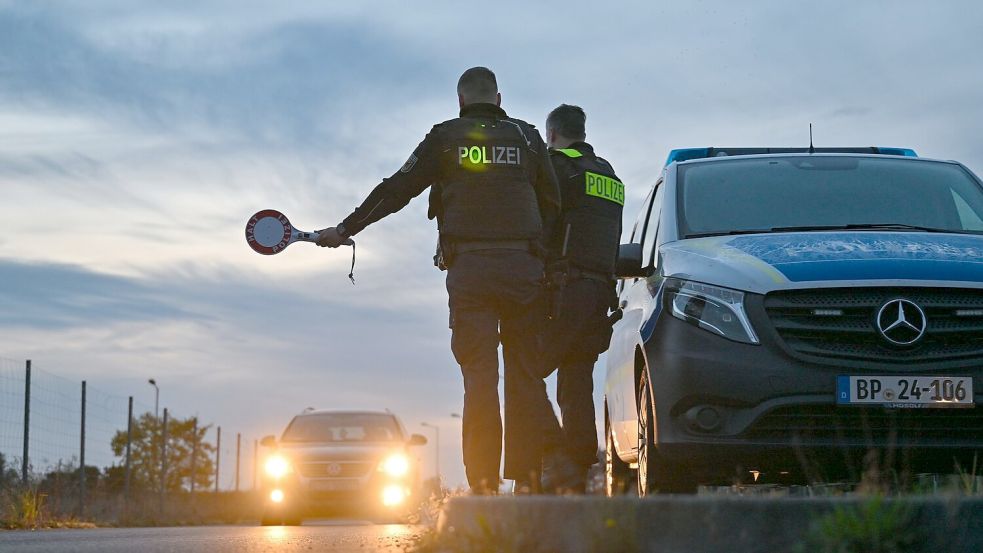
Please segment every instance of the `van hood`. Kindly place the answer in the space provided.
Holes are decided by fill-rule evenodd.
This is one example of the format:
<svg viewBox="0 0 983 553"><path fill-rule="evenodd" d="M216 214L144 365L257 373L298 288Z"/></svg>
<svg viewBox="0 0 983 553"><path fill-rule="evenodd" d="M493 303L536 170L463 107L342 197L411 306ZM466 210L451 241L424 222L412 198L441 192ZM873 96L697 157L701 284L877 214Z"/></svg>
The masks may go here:
<svg viewBox="0 0 983 553"><path fill-rule="evenodd" d="M830 232L777 233L713 237L682 240L663 245L660 251L663 275L697 281L760 294L782 289L829 287L890 286L950 286L968 288L983 288L983 235L947 234L912 232L885 232L848 231Z"/></svg>

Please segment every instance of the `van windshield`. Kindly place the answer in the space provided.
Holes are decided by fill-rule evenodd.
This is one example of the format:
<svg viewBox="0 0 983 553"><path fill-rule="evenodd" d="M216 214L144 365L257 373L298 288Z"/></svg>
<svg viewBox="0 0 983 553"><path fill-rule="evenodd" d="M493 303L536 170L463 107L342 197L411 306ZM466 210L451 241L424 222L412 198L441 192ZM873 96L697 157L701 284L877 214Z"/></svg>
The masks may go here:
<svg viewBox="0 0 983 553"><path fill-rule="evenodd" d="M727 160L681 165L677 177L677 203L681 238L744 233L845 229L888 229L967 233L983 233L983 189L967 170L956 164L906 158L813 155Z"/></svg>

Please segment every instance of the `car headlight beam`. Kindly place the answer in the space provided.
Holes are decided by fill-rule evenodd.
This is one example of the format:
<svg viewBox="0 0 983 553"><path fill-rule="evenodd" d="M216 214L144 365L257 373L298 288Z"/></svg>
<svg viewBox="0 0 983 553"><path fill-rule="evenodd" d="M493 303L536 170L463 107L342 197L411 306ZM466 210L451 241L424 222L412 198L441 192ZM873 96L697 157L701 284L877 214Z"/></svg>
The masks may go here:
<svg viewBox="0 0 983 553"><path fill-rule="evenodd" d="M267 475L275 479L280 479L290 472L291 468L287 459L280 455L273 455L266 460L265 467L265 471Z"/></svg>
<svg viewBox="0 0 983 553"><path fill-rule="evenodd" d="M384 506L389 507L394 507L404 503L408 496L408 492L404 487L397 485L389 485L384 488L381 498Z"/></svg>
<svg viewBox="0 0 983 553"><path fill-rule="evenodd" d="M705 330L734 341L749 344L760 344L759 340L751 325L744 307L744 292L685 280L671 279L667 284L667 296L672 316Z"/></svg>
<svg viewBox="0 0 983 553"><path fill-rule="evenodd" d="M400 453L396 453L385 458L379 466L379 470L392 477L400 478L405 476L409 473L410 465L409 460L405 454Z"/></svg>

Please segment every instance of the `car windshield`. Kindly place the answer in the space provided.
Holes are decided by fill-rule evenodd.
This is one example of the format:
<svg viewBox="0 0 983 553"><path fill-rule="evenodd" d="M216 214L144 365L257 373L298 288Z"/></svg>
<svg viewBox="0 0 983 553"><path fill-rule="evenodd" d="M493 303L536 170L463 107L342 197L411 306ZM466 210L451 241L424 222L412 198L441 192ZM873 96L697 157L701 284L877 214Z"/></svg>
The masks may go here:
<svg viewBox="0 0 983 553"><path fill-rule="evenodd" d="M322 414L303 415L295 417L285 431L281 441L288 442L387 442L402 439L401 432L395 420L391 415L377 414L332 413Z"/></svg>
<svg viewBox="0 0 983 553"><path fill-rule="evenodd" d="M889 228L974 233L983 232L983 189L965 169L956 164L919 160L853 156L829 156L815 155L724 160L680 165L677 177L678 188L677 201L681 236L685 238L736 233L775 232L786 230L833 230L837 228Z"/></svg>

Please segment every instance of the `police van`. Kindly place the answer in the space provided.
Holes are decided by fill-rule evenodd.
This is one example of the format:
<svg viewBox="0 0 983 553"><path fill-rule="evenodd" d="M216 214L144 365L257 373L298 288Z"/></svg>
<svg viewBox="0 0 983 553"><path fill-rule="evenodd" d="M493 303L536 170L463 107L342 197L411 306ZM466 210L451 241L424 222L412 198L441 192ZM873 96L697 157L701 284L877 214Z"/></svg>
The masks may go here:
<svg viewBox="0 0 983 553"><path fill-rule="evenodd" d="M872 451L884 467L913 472L952 472L957 465L967 469L983 446L983 190L980 179L960 163L919 158L911 149L875 148L830 149L716 148L674 150L645 203L619 256L620 302L625 316L615 325L607 358L604 402L607 493L636 488L640 494L695 491L699 485L724 485L756 479L793 482L855 478Z"/></svg>

